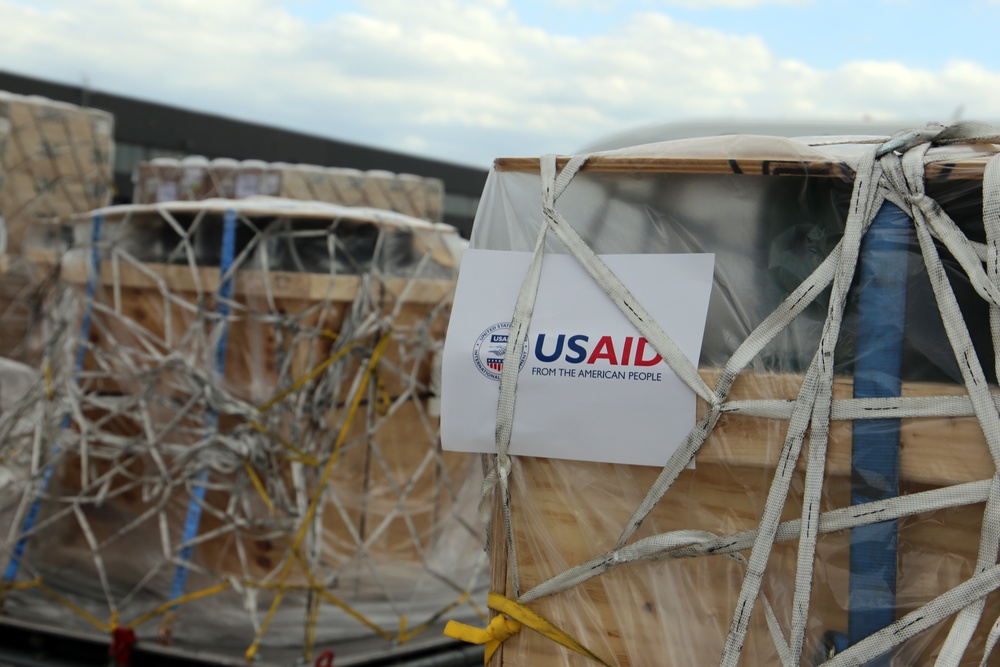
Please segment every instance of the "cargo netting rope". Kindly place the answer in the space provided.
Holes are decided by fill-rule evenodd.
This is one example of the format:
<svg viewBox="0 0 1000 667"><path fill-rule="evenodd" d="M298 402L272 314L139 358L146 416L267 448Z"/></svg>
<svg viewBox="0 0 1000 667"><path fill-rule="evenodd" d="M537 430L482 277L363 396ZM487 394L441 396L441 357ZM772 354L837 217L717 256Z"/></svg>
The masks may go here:
<svg viewBox="0 0 1000 667"><path fill-rule="evenodd" d="M960 264L978 295L988 303L994 351L1000 352L1000 155L983 145L1000 142L1000 131L977 122L900 133L887 142L877 141L856 165L854 188L843 238L825 260L744 340L725 365L714 388L706 383L693 365L556 208L557 200L589 157L573 156L560 172L554 155L541 159L543 224L514 310L505 358L519 358L524 348L539 283L546 236L552 232L680 378L710 407L668 462L623 530L614 548L522 592L511 510L510 478L513 460L509 456L519 365L505 363L501 376L497 414L496 453L489 457L479 513L489 535L505 533L508 570L517 606L560 593L613 569L633 563L725 555L745 565L743 583L719 664L732 667L739 661L755 602L761 601L778 655L784 665L798 665L803 653L818 534L867 526L928 511L985 502L978 559L971 578L830 658L824 665L863 665L946 618L957 614L936 664L942 667L959 664L983 613L985 596L1000 587L1000 476L820 512L830 421L973 416L979 420L994 464L1000 464L1000 414L934 242L940 242ZM847 293L855 276L864 237L884 204L897 206L911 221L944 325L967 390L968 396L833 399L833 356L842 321ZM723 536L697 530L674 531L629 542L645 519L694 458L720 420L727 414L786 420L789 425L758 528ZM757 354L829 287L830 301L820 343L806 372L796 400L726 400L738 376ZM960 144L962 158L987 158L983 189L983 218L987 243L972 242L925 191L924 173L928 163L954 161ZM790 636L785 636L761 587L774 543L799 540ZM809 441L801 519L779 520L807 433ZM980 664L986 666L1000 636L999 618L990 632ZM490 532L493 516L503 517L503 531Z"/></svg>
<svg viewBox="0 0 1000 667"><path fill-rule="evenodd" d="M390 642L408 642L450 612L482 618L487 562L474 513L463 511L477 492L476 460L440 451L437 412L440 350L457 266L444 244L442 225L412 225L400 215L367 210L303 214L233 201L231 207L128 207L97 212L86 222L93 236L69 248L42 248L66 286L53 296L39 381L0 416L1 510L5 515L3 600L12 615L29 609L59 619L46 601L106 633L159 621L159 638L195 645L227 628L248 639L246 659L256 657L263 641L302 647L308 660L316 643L375 633ZM155 263L148 256L151 246L160 248Z"/></svg>

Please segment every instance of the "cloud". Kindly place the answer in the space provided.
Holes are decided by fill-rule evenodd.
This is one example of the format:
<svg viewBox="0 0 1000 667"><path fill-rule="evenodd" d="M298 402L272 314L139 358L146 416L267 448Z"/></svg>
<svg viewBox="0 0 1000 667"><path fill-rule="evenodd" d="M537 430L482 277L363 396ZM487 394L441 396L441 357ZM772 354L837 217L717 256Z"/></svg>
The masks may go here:
<svg viewBox="0 0 1000 667"><path fill-rule="evenodd" d="M692 10L731 9L741 9L745 10L754 9L766 6L806 6L814 4L815 0L648 0L645 4L650 8L676 8ZM625 0L549 0L550 4L561 9L576 10L610 11L621 8Z"/></svg>
<svg viewBox="0 0 1000 667"><path fill-rule="evenodd" d="M0 68L78 84L85 75L94 88L367 144L484 166L495 156L571 152L599 137L640 125L703 118L837 119L924 120L946 118L962 103L970 114L1000 108L1000 73L970 61L953 61L931 71L897 62L856 60L823 70L775 54L762 39L682 23L656 11L620 15L601 32L580 37L554 34L526 25L505 1L463 2L456 0L364 0L330 18L307 20L290 11L280 0L144 0L51 0L36 7L0 0Z"/></svg>
<svg viewBox="0 0 1000 667"><path fill-rule="evenodd" d="M807 6L813 4L814 0L660 0L656 4L662 6L689 9L715 9L719 8L732 9L754 9L765 6L781 5L788 6Z"/></svg>

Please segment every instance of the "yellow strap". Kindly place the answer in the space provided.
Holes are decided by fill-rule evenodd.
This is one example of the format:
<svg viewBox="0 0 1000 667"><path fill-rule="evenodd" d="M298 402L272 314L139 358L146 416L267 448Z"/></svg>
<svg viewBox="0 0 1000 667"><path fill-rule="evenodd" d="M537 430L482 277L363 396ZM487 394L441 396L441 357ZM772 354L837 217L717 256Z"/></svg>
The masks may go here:
<svg viewBox="0 0 1000 667"><path fill-rule="evenodd" d="M385 416L392 406L392 400L386 388L381 374L376 369L375 378L375 383L376 393L380 401L376 406L376 413L380 416Z"/></svg>
<svg viewBox="0 0 1000 667"><path fill-rule="evenodd" d="M319 364L310 372L306 375L302 377L286 389L280 392L269 401L258 408L258 412L262 413L268 410L287 396L296 391L312 380L323 372L331 365L340 359L355 346L356 341L352 341Z"/></svg>
<svg viewBox="0 0 1000 667"><path fill-rule="evenodd" d="M230 584L227 580L212 587L189 593L161 605L152 611L141 616L129 623L126 627L134 630L141 625L156 617L169 611L179 605L207 597L221 592L229 588Z"/></svg>
<svg viewBox="0 0 1000 667"><path fill-rule="evenodd" d="M85 610L60 595L42 583L40 577L29 581L5 584L0 587L2 591L24 590L32 588L37 588L46 595L65 607L105 633L109 632L116 627L118 617L116 611L112 612L111 625L106 625Z"/></svg>
<svg viewBox="0 0 1000 667"><path fill-rule="evenodd" d="M310 584L312 590L332 604L338 607L350 616L387 640L393 640L392 635L345 602L328 592L325 588L315 577L298 548L292 548L293 556L300 566Z"/></svg>
<svg viewBox="0 0 1000 667"><path fill-rule="evenodd" d="M278 582L268 582L248 580L241 581L241 585L248 588L253 588L265 590L281 590L287 592L295 591L300 592L313 590L316 588L309 584L281 584Z"/></svg>
<svg viewBox="0 0 1000 667"><path fill-rule="evenodd" d="M315 591L311 590L307 596L307 613L305 639L305 644L303 648L303 656L307 664L312 662L316 639L320 609L320 597Z"/></svg>
<svg viewBox="0 0 1000 667"><path fill-rule="evenodd" d="M466 592L453 602L441 610L434 614L427 620L416 627L412 629L408 629L408 619L404 614L400 620L399 631L396 641L401 644L408 642L422 633L429 627L437 622L441 617L462 604L469 602L471 598L470 594ZM473 603L472 608L485 620L479 609L478 610Z"/></svg>
<svg viewBox="0 0 1000 667"><path fill-rule="evenodd" d="M108 633L112 630L106 625L85 610L60 595L53 590L41 583L36 584L38 589L68 609L93 625L103 633Z"/></svg>
<svg viewBox="0 0 1000 667"><path fill-rule="evenodd" d="M271 516L276 516L275 506L269 496L263 483L257 474L252 464L247 459L243 459L243 464L249 478L262 500L265 504Z"/></svg>
<svg viewBox="0 0 1000 667"><path fill-rule="evenodd" d="M48 359L46 359L44 365L44 376L46 395L49 400L53 399L54 393L52 369Z"/></svg>
<svg viewBox="0 0 1000 667"><path fill-rule="evenodd" d="M354 609L349 605L330 593L325 588L319 588L318 591L321 596L331 604L339 608L360 623L364 625L383 638L389 641L394 639L393 635L376 624Z"/></svg>
<svg viewBox="0 0 1000 667"><path fill-rule="evenodd" d="M449 621L444 631L444 635L472 644L485 645L485 653L484 664L488 664L490 660L501 644L507 639L521 631L522 624L499 614L491 620L485 629L479 628L454 621Z"/></svg>
<svg viewBox="0 0 1000 667"><path fill-rule="evenodd" d="M319 461L294 445L288 442L276 434L271 432L263 425L256 421L250 421L249 425L261 434L271 438L283 446L296 454L298 458L290 459L312 466L317 467L320 465Z"/></svg>
<svg viewBox="0 0 1000 667"><path fill-rule="evenodd" d="M350 427L365 392L366 387L377 367L382 355L390 340L390 334L386 333L377 343L363 375L361 381L349 407L329 458L325 466L315 495L308 507L292 546L292 550L298 550L305 538L322 496L322 491L329 481L336 463L339 459L343 445L347 438Z"/></svg>
<svg viewBox="0 0 1000 667"><path fill-rule="evenodd" d="M485 645L486 649L484 664L488 663L501 644L512 636L516 634L525 626L562 645L606 667L610 665L568 634L525 606L500 594L490 592L488 598L488 607L498 613L485 629L475 627L453 621L449 621L444 631L444 635L470 643Z"/></svg>
<svg viewBox="0 0 1000 667"><path fill-rule="evenodd" d="M0 584L0 592L15 591L26 590L35 587L39 587L42 583L41 578L36 578L31 580L22 582L10 583L6 583Z"/></svg>
<svg viewBox="0 0 1000 667"><path fill-rule="evenodd" d="M290 548L292 552L297 554L298 550L305 538L322 496L324 487L328 484L353 420L366 388L390 339L390 334L386 332L376 345L357 390L348 409L331 454L325 465L318 484L316 493L309 506ZM288 558L278 578L279 588L264 619L258 629L254 639L244 654L246 660L251 661L259 649L260 643L284 597L284 586L298 558ZM343 603L320 588L320 594L326 599L339 607ZM391 640L393 636L372 623L370 627L384 637ZM357 615L358 620L368 625L369 621L362 616ZM350 614L353 610L348 607L344 610Z"/></svg>

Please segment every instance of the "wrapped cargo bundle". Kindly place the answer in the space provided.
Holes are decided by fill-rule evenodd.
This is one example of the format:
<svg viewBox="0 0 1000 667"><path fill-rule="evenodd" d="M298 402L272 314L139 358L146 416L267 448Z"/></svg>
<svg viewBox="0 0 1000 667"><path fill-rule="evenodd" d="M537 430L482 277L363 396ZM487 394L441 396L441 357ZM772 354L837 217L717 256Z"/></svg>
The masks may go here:
<svg viewBox="0 0 1000 667"><path fill-rule="evenodd" d="M277 199L256 198L107 208L34 236L26 256L41 273L55 271L67 294L54 307L43 378L0 418L0 447L9 481L0 492L5 523L6 612L17 618L113 631L117 626L135 629L141 640L158 634L188 648L213 651L238 647L252 658L262 646L304 646L307 658L316 644L374 634L401 643L417 637L446 610L476 618L488 566L475 511L479 462L467 455L441 452L438 435L438 362L462 244L453 228L383 211Z"/></svg>
<svg viewBox="0 0 1000 667"><path fill-rule="evenodd" d="M570 158L498 159L487 182L457 292L445 350L442 403L444 447L489 454L480 514L490 531L492 621L486 631L455 624L447 634L485 644L490 665L734 665L989 664L1000 630L996 461L1000 455L995 318L1000 301L996 249L1000 230L1000 132L976 123L875 138L801 140L740 136L670 142ZM485 284L496 307L483 307Z"/></svg>
<svg viewBox="0 0 1000 667"><path fill-rule="evenodd" d="M0 284L0 356L28 356L24 343L34 316L35 289L19 260L24 237L31 225L105 206L110 202L112 190L113 138L113 118L109 113L37 97L26 97L0 91L0 218L5 232L0 257L6 252Z"/></svg>
<svg viewBox="0 0 1000 667"><path fill-rule="evenodd" d="M444 192L442 180L406 174L396 174L381 170L360 171L355 169L274 163L252 160L239 161L222 158L209 161L202 157L193 156L181 159L161 158L137 164L133 178L135 185L134 202L144 204L172 201L190 201L221 197L240 199L259 195L324 202L347 206L367 207L394 211L422 219L436 222L441 220Z"/></svg>
<svg viewBox="0 0 1000 667"><path fill-rule="evenodd" d="M6 137L0 128L0 213L5 218L8 231L8 251L18 252L26 230L34 221L43 221L99 208L110 201L112 188L113 118L109 113L35 97L26 97L0 91L0 126L6 127Z"/></svg>

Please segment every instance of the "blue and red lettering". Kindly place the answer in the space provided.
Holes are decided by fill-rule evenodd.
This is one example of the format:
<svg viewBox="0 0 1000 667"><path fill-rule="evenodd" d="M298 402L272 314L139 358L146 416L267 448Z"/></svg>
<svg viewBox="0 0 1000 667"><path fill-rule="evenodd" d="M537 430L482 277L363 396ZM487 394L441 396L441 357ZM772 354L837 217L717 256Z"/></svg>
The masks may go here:
<svg viewBox="0 0 1000 667"><path fill-rule="evenodd" d="M565 362L573 364L578 364L582 362L586 359L587 355L586 349L581 343L585 343L589 341L589 337L585 335L574 335L569 338L567 345L568 349L576 355L573 356L566 355Z"/></svg>
<svg viewBox="0 0 1000 667"><path fill-rule="evenodd" d="M549 334L537 334L534 346L534 357L542 363L551 363L561 361L571 364L581 364L592 365L602 363L611 366L634 366L645 367L654 366L662 362L662 358L648 343L645 338L629 336L617 341L612 336L601 336L593 346L588 345L591 339L587 335Z"/></svg>
<svg viewBox="0 0 1000 667"><path fill-rule="evenodd" d="M656 365L662 361L662 357L654 351L654 355L650 360L642 359L647 342L644 338L640 338L637 347L635 359L635 365L644 367Z"/></svg>
<svg viewBox="0 0 1000 667"><path fill-rule="evenodd" d="M587 365L591 365L602 359L608 360L611 365L618 365L618 361L612 340L610 336L602 336L587 361Z"/></svg>
<svg viewBox="0 0 1000 667"><path fill-rule="evenodd" d="M545 334L540 334L536 340L535 349L535 356L540 361L548 363L556 361L562 354L565 335L561 334L558 335L554 352L550 355L546 355L543 351L543 347L545 338Z"/></svg>

